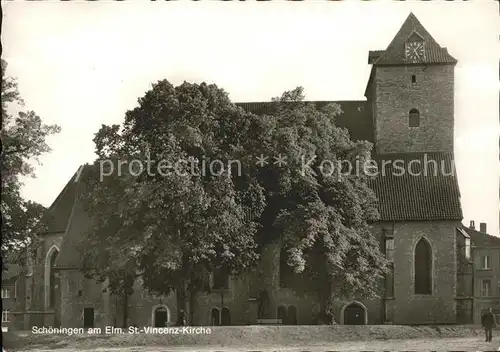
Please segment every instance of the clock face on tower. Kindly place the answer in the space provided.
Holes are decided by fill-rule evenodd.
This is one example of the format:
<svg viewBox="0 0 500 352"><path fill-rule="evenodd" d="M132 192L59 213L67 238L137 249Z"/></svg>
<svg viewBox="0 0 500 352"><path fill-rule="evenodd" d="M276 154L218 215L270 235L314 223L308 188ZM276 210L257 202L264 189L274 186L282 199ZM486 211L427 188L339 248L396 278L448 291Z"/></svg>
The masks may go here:
<svg viewBox="0 0 500 352"><path fill-rule="evenodd" d="M410 61L414 63L418 62L423 61L424 57L424 43L422 42L410 42L406 44L406 58Z"/></svg>

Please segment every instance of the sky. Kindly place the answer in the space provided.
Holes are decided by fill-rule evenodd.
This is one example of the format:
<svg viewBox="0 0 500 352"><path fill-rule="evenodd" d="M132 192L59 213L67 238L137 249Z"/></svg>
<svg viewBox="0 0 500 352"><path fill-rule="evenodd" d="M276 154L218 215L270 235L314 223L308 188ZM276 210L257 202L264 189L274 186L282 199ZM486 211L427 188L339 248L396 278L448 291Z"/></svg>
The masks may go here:
<svg viewBox="0 0 500 352"><path fill-rule="evenodd" d="M385 0L366 2L349 0L340 2L307 1L303 2L218 2L146 2L138 1L116 2L55 2L2 2L4 14L2 35L3 57L9 64L7 74L18 79L19 89L28 109L34 110L47 123L61 125L62 132L47 139L53 152L43 156L36 170L37 179L26 179L22 195L49 207L81 164L95 160L93 137L102 124L122 124L126 111L137 107L137 100L158 80L167 79L176 86L184 81L215 83L226 90L233 101L264 101L298 86L304 86L307 100L364 100L364 92L369 74L368 51L386 48L410 12L414 13L430 34L458 60L455 72L455 154L465 224L487 222L489 233L499 235L499 189L500 163L498 158L499 114L499 9L496 1L400 2Z"/></svg>

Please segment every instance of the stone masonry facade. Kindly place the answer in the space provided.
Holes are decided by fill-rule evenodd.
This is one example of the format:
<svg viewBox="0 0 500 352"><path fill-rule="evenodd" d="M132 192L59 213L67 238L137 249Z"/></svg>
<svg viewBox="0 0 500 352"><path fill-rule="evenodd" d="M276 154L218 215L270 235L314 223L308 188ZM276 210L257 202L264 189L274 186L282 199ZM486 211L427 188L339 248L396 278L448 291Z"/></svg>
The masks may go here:
<svg viewBox="0 0 500 352"><path fill-rule="evenodd" d="M377 67L375 71L374 87L375 95L374 105L376 112L376 122L377 148L379 153L424 152L453 152L454 112L454 67L450 65L436 65L433 66ZM408 113L413 107L420 111L420 127L408 127ZM412 83L412 76L415 76L416 82Z"/></svg>

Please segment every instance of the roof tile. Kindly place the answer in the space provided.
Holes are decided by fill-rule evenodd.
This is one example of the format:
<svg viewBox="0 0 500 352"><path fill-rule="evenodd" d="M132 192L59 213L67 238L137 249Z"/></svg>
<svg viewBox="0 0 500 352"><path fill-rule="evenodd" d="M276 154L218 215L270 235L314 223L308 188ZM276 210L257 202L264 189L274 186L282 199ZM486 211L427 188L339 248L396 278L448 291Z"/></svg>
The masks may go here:
<svg viewBox="0 0 500 352"><path fill-rule="evenodd" d="M462 214L459 189L455 171L452 153L406 153L402 154L375 155L374 159L378 166L378 175L370 182L370 186L378 197L381 220L391 221L440 220L462 220Z"/></svg>

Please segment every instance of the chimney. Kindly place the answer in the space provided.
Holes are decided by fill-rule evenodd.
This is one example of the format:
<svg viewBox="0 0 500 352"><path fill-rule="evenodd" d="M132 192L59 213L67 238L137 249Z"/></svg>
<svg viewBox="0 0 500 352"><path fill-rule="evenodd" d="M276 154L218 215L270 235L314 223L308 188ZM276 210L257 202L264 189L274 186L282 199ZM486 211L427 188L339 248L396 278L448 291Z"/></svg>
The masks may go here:
<svg viewBox="0 0 500 352"><path fill-rule="evenodd" d="M472 229L475 229L475 224L474 220L471 220L470 222L470 226L468 226Z"/></svg>
<svg viewBox="0 0 500 352"><path fill-rule="evenodd" d="M481 222L480 225L480 232L485 233L487 233L487 223Z"/></svg>

